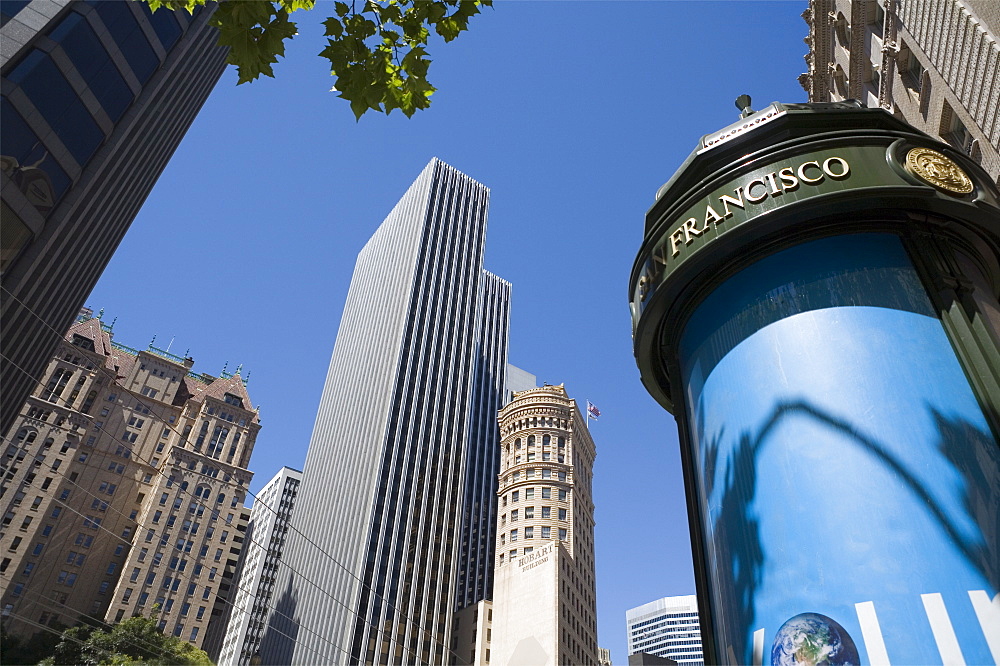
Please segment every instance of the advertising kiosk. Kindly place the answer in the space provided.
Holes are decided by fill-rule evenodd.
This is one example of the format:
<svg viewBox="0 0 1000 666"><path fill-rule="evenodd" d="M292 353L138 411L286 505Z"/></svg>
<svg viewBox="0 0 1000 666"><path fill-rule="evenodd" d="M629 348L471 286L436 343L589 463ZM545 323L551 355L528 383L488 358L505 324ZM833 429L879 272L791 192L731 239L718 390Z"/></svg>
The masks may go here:
<svg viewBox="0 0 1000 666"><path fill-rule="evenodd" d="M888 113L849 102L817 104L774 104L708 136L657 194L629 284L635 354L645 387L678 423L707 664L1000 664L1000 209L997 185L969 156L916 130Z"/></svg>

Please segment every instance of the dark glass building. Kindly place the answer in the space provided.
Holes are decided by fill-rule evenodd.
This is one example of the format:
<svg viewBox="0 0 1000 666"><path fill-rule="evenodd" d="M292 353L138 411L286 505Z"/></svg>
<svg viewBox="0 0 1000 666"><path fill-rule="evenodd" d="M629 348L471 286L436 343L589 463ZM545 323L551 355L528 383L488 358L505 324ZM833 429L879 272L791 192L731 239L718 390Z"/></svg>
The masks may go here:
<svg viewBox="0 0 1000 666"><path fill-rule="evenodd" d="M2 115L0 143L0 167L2 182L2 312L2 360L0 382L4 388L0 429L6 432L67 327L73 320L186 131L225 68L227 49L216 46L217 32L207 24L213 5L191 14L161 10L152 14L145 3L89 0L4 0L0 5L0 72L2 76Z"/></svg>

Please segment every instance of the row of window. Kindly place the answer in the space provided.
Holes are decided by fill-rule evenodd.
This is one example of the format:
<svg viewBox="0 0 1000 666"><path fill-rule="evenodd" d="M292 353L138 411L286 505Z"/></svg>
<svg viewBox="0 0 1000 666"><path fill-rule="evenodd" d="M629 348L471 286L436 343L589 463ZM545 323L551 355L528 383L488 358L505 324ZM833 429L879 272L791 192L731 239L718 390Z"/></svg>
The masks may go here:
<svg viewBox="0 0 1000 666"><path fill-rule="evenodd" d="M507 556L507 560L512 563L517 559L519 553L518 549L510 549L508 553L500 553L499 558L499 562L502 566L505 562L505 555ZM523 556L525 556L533 552L534 547L528 546L521 551ZM559 529L559 539L565 541L567 537L565 529ZM526 536L525 538L534 538Z"/></svg>
<svg viewBox="0 0 1000 666"><path fill-rule="evenodd" d="M515 490L508 494L504 494L501 499L502 506L507 506L509 496L512 503L519 502L521 495L521 490ZM567 501L569 496L569 490L564 488L556 488L556 498L561 501ZM540 495L542 499L551 499L553 488L548 486L542 486L540 489ZM536 487L523 488L524 495L524 499L527 500L535 498Z"/></svg>
<svg viewBox="0 0 1000 666"><path fill-rule="evenodd" d="M106 138L103 130L50 54L35 47L8 73L7 78L20 87L80 167L85 166ZM67 13L46 35L58 44L112 123L117 122L133 102L135 94L87 19L78 10ZM24 191L43 191L45 195L32 200L41 213L46 214L67 190L70 180L64 167L59 164L24 119L4 96L2 138L5 155L16 159L13 180ZM86 0L96 11L124 57L124 62L141 85L146 83L160 64L159 58L144 33L128 2ZM145 3L134 3L152 24L165 50L169 50L179 38L183 31L172 11L151 12Z"/></svg>
<svg viewBox="0 0 1000 666"><path fill-rule="evenodd" d="M530 468L523 471L525 480L534 478L547 479L556 479L561 482L567 481L567 471L557 471L553 475L553 470L546 468ZM506 482L511 483L521 480L521 471L517 470L507 475Z"/></svg>
<svg viewBox="0 0 1000 666"><path fill-rule="evenodd" d="M535 519L535 506L524 507L524 519ZM552 506L541 506L541 518L548 519L552 517ZM559 508L557 514L560 521L567 521L567 510L563 508ZM519 520L519 509L513 509L510 513L510 520L513 522ZM506 524L507 514L505 513L501 515L501 526Z"/></svg>

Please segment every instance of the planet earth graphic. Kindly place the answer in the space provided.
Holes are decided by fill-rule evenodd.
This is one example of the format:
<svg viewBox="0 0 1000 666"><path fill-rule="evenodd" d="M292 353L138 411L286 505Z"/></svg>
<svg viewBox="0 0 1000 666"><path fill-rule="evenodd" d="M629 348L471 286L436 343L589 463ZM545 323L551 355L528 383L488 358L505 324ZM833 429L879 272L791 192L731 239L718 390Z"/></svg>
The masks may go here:
<svg viewBox="0 0 1000 666"><path fill-rule="evenodd" d="M802 613L786 621L777 632L771 651L771 666L858 666L860 663L858 651L853 640L844 628L831 618L817 613Z"/></svg>

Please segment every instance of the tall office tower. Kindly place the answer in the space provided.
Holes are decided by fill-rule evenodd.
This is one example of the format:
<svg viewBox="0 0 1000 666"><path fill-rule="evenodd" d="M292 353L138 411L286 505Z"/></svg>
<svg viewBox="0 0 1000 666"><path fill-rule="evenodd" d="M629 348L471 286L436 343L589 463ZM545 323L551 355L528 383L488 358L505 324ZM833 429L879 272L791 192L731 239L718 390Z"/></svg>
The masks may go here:
<svg viewBox="0 0 1000 666"><path fill-rule="evenodd" d="M249 666L258 652L265 627L264 621L271 604L277 572L302 476L300 471L284 466L257 494L250 517L243 557L234 584L236 592L217 663L221 666Z"/></svg>
<svg viewBox="0 0 1000 666"><path fill-rule="evenodd" d="M257 547L261 545L258 539L253 539L247 534L252 511L245 507L240 507L233 521L236 531L229 550L216 597L210 611L210 616L201 647L208 655L213 663L217 663L222 650L229 623L234 616L246 616L245 609L236 610L234 605L239 587L237 578L240 565L249 546Z"/></svg>
<svg viewBox="0 0 1000 666"><path fill-rule="evenodd" d="M480 583L481 540L491 535L462 528L491 503L492 486L482 479L488 466L479 437L494 437L480 412L497 404L489 393L504 387L510 284L482 270L488 199L488 188L433 158L359 254L320 403L288 543L275 587L279 594L260 649L263 663L446 663L453 660L448 648L453 610L459 602L466 603L486 587Z"/></svg>
<svg viewBox="0 0 1000 666"><path fill-rule="evenodd" d="M517 393L499 414L501 436L496 571L493 595L491 655L486 654L483 663L558 665L567 664L598 666L594 564L594 505L592 499L592 473L596 452L594 443L575 401L569 398L563 386L546 386Z"/></svg>
<svg viewBox="0 0 1000 666"><path fill-rule="evenodd" d="M246 468L260 425L240 374L216 376L191 372L193 361L154 347L139 351L113 341L111 327L85 314L69 330L5 439L0 492L4 513L0 530L0 596L5 631L24 636L60 623L71 624L85 613L115 622L135 614L153 614L163 630L201 646L217 596L228 584L242 544L237 522L252 475Z"/></svg>
<svg viewBox="0 0 1000 666"><path fill-rule="evenodd" d="M1000 4L994 0L809 0L809 7L803 15L809 26L807 62L810 70L799 77L812 102L827 102L855 98L870 108L883 108L929 135L940 138L972 156L1000 185L1000 114L996 101L1000 96Z"/></svg>
<svg viewBox="0 0 1000 666"><path fill-rule="evenodd" d="M110 0L5 0L0 8L0 73L2 77L2 108L0 112L0 214L3 230L0 257L0 335L2 342L0 381L5 393L0 410L0 432L7 431L58 345L63 331L70 326L184 134L224 70L227 50L216 46L217 31L206 23L215 6L190 14L162 9L152 14L145 3Z"/></svg>
<svg viewBox="0 0 1000 666"><path fill-rule="evenodd" d="M673 659L682 666L703 666L704 660L702 650L697 600L695 594L662 598L626 611L629 655L644 653Z"/></svg>

